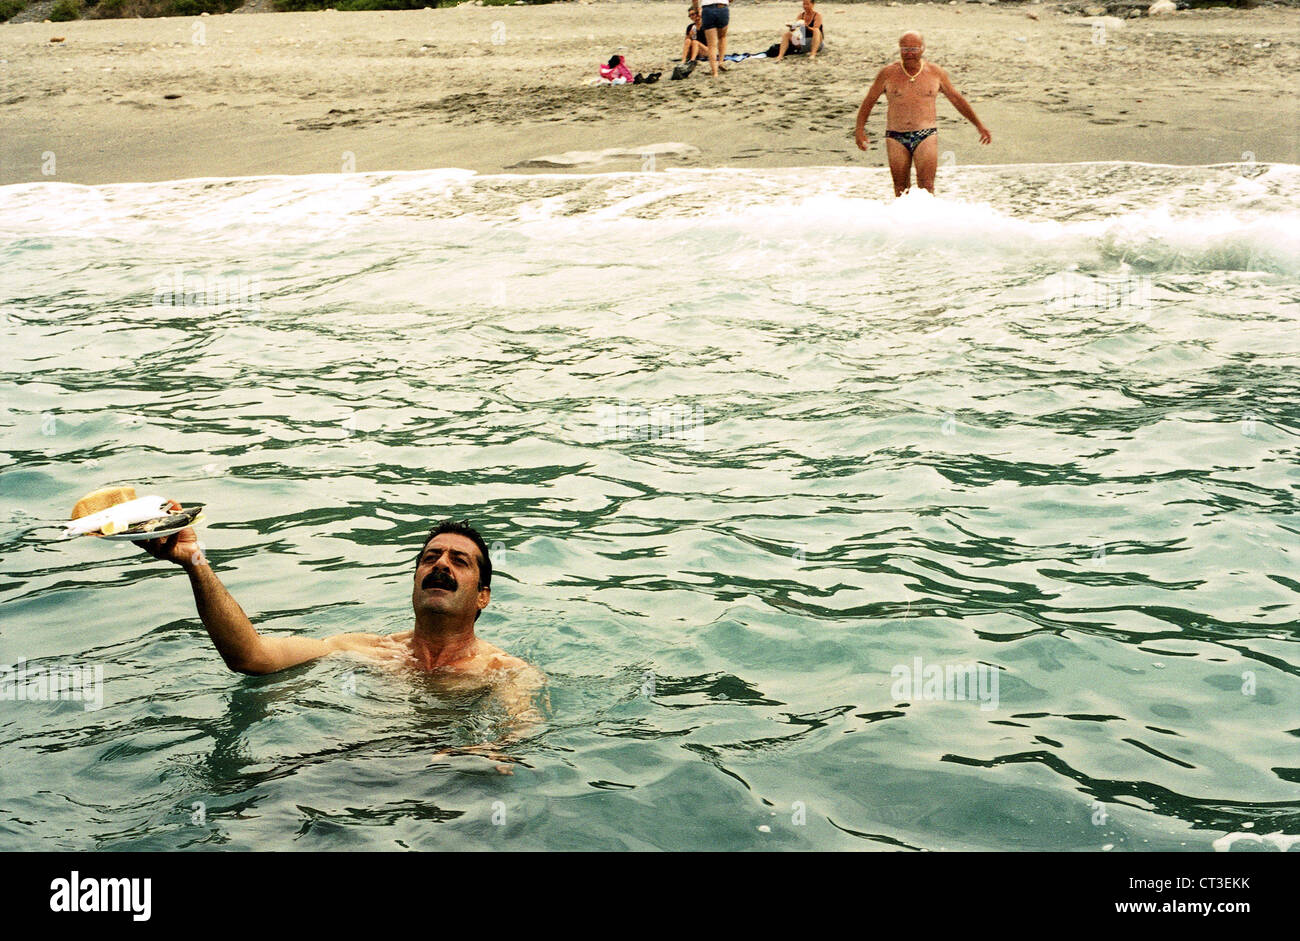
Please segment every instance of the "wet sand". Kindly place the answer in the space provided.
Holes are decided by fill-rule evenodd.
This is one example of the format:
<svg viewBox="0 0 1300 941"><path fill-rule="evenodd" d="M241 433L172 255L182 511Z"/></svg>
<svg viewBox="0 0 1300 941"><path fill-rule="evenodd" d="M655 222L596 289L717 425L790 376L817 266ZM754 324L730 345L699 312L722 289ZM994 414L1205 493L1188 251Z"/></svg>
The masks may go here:
<svg viewBox="0 0 1300 941"><path fill-rule="evenodd" d="M740 62L715 81L704 66L684 82L666 80L681 51L685 3L619 2L364 13L233 14L205 17L0 25L0 98L4 111L0 183L46 180L93 183L208 177L460 167L477 171L631 169L640 166L882 166L883 102L871 118L872 150L863 155L851 141L855 112L875 72L896 54L897 35L909 27L925 31L930 59L945 67L993 133L993 145L980 147L974 130L941 98L939 124L945 163L956 165L1120 160L1197 165L1248 160L1300 163L1299 111L1293 93L1300 70L1300 18L1294 9L1208 10L1121 21L1098 43L1088 20L1045 5L823 5L829 46L823 57ZM797 11L797 3L739 3L733 9L729 52L766 50ZM603 87L592 84L598 65L618 51L635 71L665 70L662 81L648 86Z"/></svg>

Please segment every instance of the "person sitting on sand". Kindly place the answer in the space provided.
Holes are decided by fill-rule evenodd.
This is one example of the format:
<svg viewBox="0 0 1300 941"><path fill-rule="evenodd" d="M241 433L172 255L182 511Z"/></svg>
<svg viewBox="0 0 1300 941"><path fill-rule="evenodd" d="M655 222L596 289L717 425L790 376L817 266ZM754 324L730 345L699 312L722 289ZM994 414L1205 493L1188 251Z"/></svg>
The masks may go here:
<svg viewBox="0 0 1300 941"><path fill-rule="evenodd" d="M542 719L531 700L545 682L545 676L533 666L475 635L475 621L490 601L491 561L485 540L467 521L441 520L431 529L416 560L412 594L414 629L394 634L346 633L319 639L300 635L266 636L259 633L208 564L192 527L168 537L141 542L142 548L156 558L174 563L187 572L199 615L213 643L230 670L251 675L275 673L334 653L348 653L395 666L405 666L441 677L457 688L491 688L509 713L509 738L517 737Z"/></svg>
<svg viewBox="0 0 1300 941"><path fill-rule="evenodd" d="M700 27L701 19L700 9L698 5L693 5L688 8L688 14L690 22L686 29L682 60L682 64L690 62L708 59L708 47L702 40L703 34Z"/></svg>
<svg viewBox="0 0 1300 941"><path fill-rule="evenodd" d="M885 93L888 101L886 143L887 154L896 197L910 188L911 170L915 163L917 185L933 193L938 160L936 99L939 92L943 93L962 116L976 127L982 144L990 144L991 134L978 118L969 103L953 86L946 72L935 64L923 60L924 40L920 33L909 30L899 40L900 60L880 70L859 109L855 131L856 145L864 152L867 148L866 122L880 94Z"/></svg>
<svg viewBox="0 0 1300 941"><path fill-rule="evenodd" d="M614 54L606 64L600 66L598 71L602 80L616 85L623 84L632 84L635 80L633 74L627 66L624 55Z"/></svg>
<svg viewBox="0 0 1300 941"><path fill-rule="evenodd" d="M794 54L808 54L810 59L815 59L824 41L824 25L822 13L815 10L815 0L802 0L802 9L796 20L782 36L776 61L781 61L787 53Z"/></svg>

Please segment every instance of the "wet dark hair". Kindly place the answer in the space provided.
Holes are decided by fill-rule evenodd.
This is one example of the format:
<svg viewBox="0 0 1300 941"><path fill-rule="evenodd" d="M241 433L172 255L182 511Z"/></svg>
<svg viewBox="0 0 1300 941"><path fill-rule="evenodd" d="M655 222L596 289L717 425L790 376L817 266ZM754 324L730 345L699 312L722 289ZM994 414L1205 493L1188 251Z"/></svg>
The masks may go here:
<svg viewBox="0 0 1300 941"><path fill-rule="evenodd" d="M492 568L488 547L480 533L466 520L456 521L445 519L436 523L430 530L416 558L416 567L418 568L420 560L431 541L437 536L450 533L464 536L472 541L479 550L479 589L490 588Z"/></svg>
<svg viewBox="0 0 1300 941"><path fill-rule="evenodd" d="M622 58L619 54L614 54L610 59L608 63L608 68L614 68L618 66Z"/></svg>

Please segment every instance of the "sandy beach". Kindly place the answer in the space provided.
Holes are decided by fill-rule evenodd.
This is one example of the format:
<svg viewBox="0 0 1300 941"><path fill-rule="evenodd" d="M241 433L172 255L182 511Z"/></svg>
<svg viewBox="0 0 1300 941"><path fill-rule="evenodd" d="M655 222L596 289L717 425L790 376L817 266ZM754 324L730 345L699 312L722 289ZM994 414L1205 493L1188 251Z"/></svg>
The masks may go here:
<svg viewBox="0 0 1300 941"><path fill-rule="evenodd" d="M633 168L658 144L655 166L881 166L882 104L871 119L872 150L863 155L851 141L855 112L875 71L896 55L897 36L908 27L925 31L929 58L946 68L994 134L986 148L946 101L939 102L941 144L948 165L1122 160L1182 164L1258 161L1300 162L1294 89L1300 69L1300 19L1294 8L1216 9L1124 20L1097 43L1088 20L1046 5L823 5L829 47L819 60L747 61L713 81L703 68L686 80L633 87L592 86L598 63L620 51L634 71L669 70L680 55L686 5L680 2L567 3L526 7L463 7L404 12L244 14L179 18L0 25L0 100L4 108L0 183L45 180L98 183L181 178L459 167L477 171ZM762 52L798 10L788 2L735 4L728 51ZM626 150L622 158L547 160L565 153Z"/></svg>

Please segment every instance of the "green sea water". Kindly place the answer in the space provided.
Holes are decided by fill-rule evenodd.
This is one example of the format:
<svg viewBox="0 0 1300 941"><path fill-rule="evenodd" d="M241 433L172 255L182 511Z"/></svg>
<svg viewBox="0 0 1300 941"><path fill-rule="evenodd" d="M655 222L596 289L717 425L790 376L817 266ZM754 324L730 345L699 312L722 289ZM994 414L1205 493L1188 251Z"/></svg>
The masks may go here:
<svg viewBox="0 0 1300 941"><path fill-rule="evenodd" d="M785 170L481 177L458 172L200 181L96 188L49 184L0 187L0 388L0 849L478 849L1186 850L1287 848L1300 836L1300 474L1299 167L1174 168L1104 164L967 169L940 178L940 195L887 200L881 171L826 170L824 191L792 200ZM58 523L84 492L117 482L209 507L201 537L215 569L259 629L270 634L406 630L414 555L433 519L469 517L491 543L496 574L479 633L547 673L546 725L509 747L513 775L471 756L435 762L439 749L492 738L502 721L491 702L341 656L255 679L225 671L197 618L184 575L127 545L61 538ZM95 702L51 698L35 678L74 669L99 691Z"/></svg>

